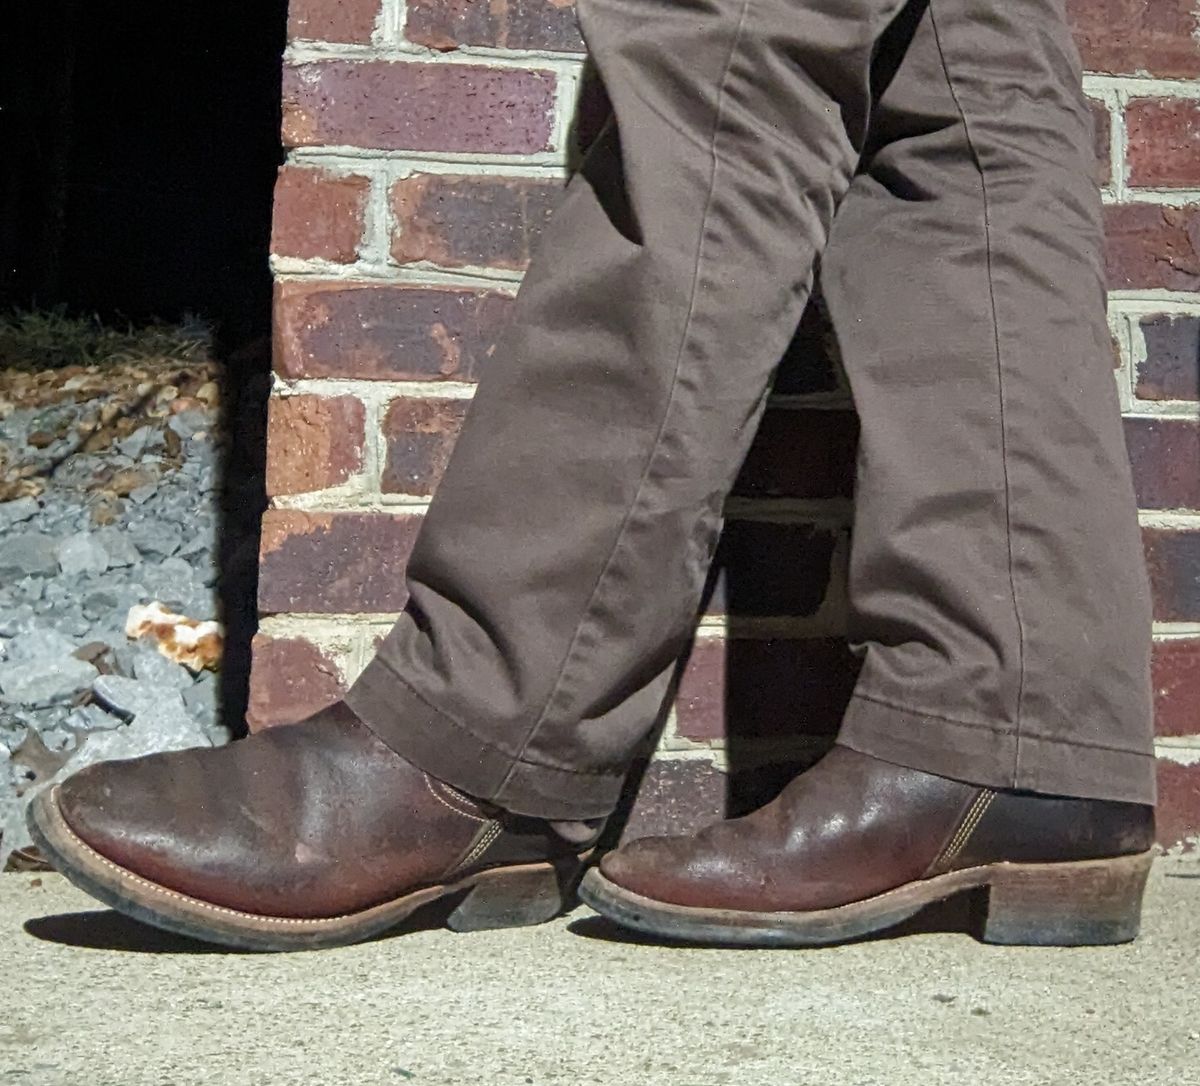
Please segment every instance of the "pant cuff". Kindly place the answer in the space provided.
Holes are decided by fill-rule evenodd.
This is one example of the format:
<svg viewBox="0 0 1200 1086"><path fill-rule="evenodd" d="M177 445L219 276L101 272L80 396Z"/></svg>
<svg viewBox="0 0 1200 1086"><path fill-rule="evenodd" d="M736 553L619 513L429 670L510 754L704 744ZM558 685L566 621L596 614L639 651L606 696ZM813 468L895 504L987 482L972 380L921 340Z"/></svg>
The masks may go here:
<svg viewBox="0 0 1200 1086"><path fill-rule="evenodd" d="M618 802L627 769L603 773L588 773L531 763L501 749L453 719L425 700L380 658L373 658L342 699L380 740L405 759L436 778L476 798L494 803L513 813L540 818L570 820L608 817Z"/></svg>
<svg viewBox="0 0 1200 1086"><path fill-rule="evenodd" d="M896 706L859 693L850 702L837 740L841 745L893 763L990 788L1024 790L1045 794L1149 804L1156 801L1155 757L1152 753L1096 747L1026 734L1018 737L1011 724L966 723Z"/></svg>

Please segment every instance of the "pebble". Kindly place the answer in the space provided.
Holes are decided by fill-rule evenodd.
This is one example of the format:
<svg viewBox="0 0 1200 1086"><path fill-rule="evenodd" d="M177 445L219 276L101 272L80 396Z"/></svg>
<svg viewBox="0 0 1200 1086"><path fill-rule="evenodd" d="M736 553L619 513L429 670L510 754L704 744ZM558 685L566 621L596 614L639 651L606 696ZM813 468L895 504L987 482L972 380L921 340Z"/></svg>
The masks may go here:
<svg viewBox="0 0 1200 1086"><path fill-rule="evenodd" d="M70 657L56 661L8 662L0 663L0 692L5 702L27 704L43 704L70 699L81 690L86 689L99 674L92 664Z"/></svg>
<svg viewBox="0 0 1200 1086"><path fill-rule="evenodd" d="M59 541L51 536L38 533L24 533L9 536L0 541L0 576L52 575L59 571L57 552Z"/></svg>
<svg viewBox="0 0 1200 1086"><path fill-rule="evenodd" d="M58 559L63 574L74 575L92 572L102 573L107 569L109 559L106 549L89 532L81 532L63 541L58 548Z"/></svg>

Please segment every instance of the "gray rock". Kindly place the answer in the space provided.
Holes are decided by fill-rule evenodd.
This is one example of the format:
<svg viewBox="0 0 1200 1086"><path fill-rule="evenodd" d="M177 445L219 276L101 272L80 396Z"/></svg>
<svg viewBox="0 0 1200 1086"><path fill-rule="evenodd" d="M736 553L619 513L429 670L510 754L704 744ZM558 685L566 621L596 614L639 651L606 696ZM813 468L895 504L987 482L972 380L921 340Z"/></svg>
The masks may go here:
<svg viewBox="0 0 1200 1086"><path fill-rule="evenodd" d="M191 674L185 667L167 658L154 648L139 645L140 653L133 659L134 678L166 689L184 691L194 683Z"/></svg>
<svg viewBox="0 0 1200 1086"><path fill-rule="evenodd" d="M215 725L218 719L219 699L219 684L214 672L204 671L182 694L184 704L189 713L204 726Z"/></svg>
<svg viewBox="0 0 1200 1086"><path fill-rule="evenodd" d="M139 505L143 505L148 501L155 497L159 488L157 482L140 486L130 491L129 496L130 500Z"/></svg>
<svg viewBox="0 0 1200 1086"><path fill-rule="evenodd" d="M120 600L116 592L110 589L98 589L89 593L82 602L84 617L94 621L110 614L118 608Z"/></svg>
<svg viewBox="0 0 1200 1086"><path fill-rule="evenodd" d="M176 525L156 520L148 520L134 526L129 533L129 539L142 555L152 558L167 558L180 548L183 536L182 529Z"/></svg>
<svg viewBox="0 0 1200 1086"><path fill-rule="evenodd" d="M168 427L181 437L188 438L199 431L208 429L213 421L207 412L201 410L191 409L174 414L168 422Z"/></svg>
<svg viewBox="0 0 1200 1086"><path fill-rule="evenodd" d="M108 554L104 547L90 533L82 532L63 540L58 549L58 557L62 573L69 576L92 572L102 573L108 568Z"/></svg>
<svg viewBox="0 0 1200 1086"><path fill-rule="evenodd" d="M102 730L110 730L122 726L125 722L120 718L106 712L96 704L90 704L72 709L63 722L63 727L70 729L77 732L89 733Z"/></svg>
<svg viewBox="0 0 1200 1086"><path fill-rule="evenodd" d="M51 662L70 657L79 645L53 628L38 626L14 637L7 645L7 657L10 662Z"/></svg>
<svg viewBox="0 0 1200 1086"><path fill-rule="evenodd" d="M0 663L0 691L5 701L12 703L41 704L68 699L97 679L98 671L92 664L70 657L58 661L8 662Z"/></svg>
<svg viewBox="0 0 1200 1086"><path fill-rule="evenodd" d="M32 628L34 621L34 611L32 606L26 602L13 609L0 613L0 637L14 637Z"/></svg>
<svg viewBox="0 0 1200 1086"><path fill-rule="evenodd" d="M128 567L134 565L140 561L140 555L138 550L128 538L117 528L110 526L101 529L94 534L94 538L102 546L108 557L108 563L110 567Z"/></svg>
<svg viewBox="0 0 1200 1086"><path fill-rule="evenodd" d="M22 497L0 504L0 530L9 528L14 524L27 521L39 512L41 507L36 499L32 497Z"/></svg>
<svg viewBox="0 0 1200 1086"><path fill-rule="evenodd" d="M147 681L116 675L101 675L93 681L92 689L98 701L105 707L122 716L137 718L143 715L158 713L184 713L182 698L177 691L165 689Z"/></svg>
<svg viewBox="0 0 1200 1086"><path fill-rule="evenodd" d="M0 575L20 577L28 575L52 575L59 572L59 564L57 554L58 540L52 536L38 533L23 533L8 536L0 541Z"/></svg>
<svg viewBox="0 0 1200 1086"><path fill-rule="evenodd" d="M141 427L119 442L118 446L123 454L136 460L152 449L161 449L164 443L161 431L157 426L147 425Z"/></svg>

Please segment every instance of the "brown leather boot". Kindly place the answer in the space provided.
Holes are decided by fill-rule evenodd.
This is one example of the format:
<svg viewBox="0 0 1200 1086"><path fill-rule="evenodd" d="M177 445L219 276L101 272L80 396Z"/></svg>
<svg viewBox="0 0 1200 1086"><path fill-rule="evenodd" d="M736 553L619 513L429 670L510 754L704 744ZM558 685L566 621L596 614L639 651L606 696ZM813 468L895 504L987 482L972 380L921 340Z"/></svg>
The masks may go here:
<svg viewBox="0 0 1200 1086"><path fill-rule="evenodd" d="M269 730L219 749L191 750L92 765L36 799L29 812L34 839L60 871L79 887L119 911L176 933L240 948L267 950L315 949L360 941L398 924L422 905L448 895L464 895L449 916L449 927L461 931L539 923L553 918L569 901L599 827L587 827L570 842L544 820L515 816L476 801L414 767L386 746L340 701L301 723Z"/></svg>
<svg viewBox="0 0 1200 1086"><path fill-rule="evenodd" d="M1138 934L1142 893L1153 855L1154 809L1143 805L992 790L900 767L840 746L790 784L776 800L751 815L715 825L692 837L639 839L606 856L580 886L580 897L604 916L627 927L673 939L755 946L813 945L840 941L885 929L960 891L987 888L983 940L1004 944L1087 945L1127 942Z"/></svg>

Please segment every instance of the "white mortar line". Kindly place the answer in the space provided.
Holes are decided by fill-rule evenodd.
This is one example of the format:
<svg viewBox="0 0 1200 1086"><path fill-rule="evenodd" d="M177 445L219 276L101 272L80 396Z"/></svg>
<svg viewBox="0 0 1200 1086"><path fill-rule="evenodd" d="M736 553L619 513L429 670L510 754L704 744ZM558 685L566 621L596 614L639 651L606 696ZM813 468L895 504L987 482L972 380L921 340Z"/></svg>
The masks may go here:
<svg viewBox="0 0 1200 1086"><path fill-rule="evenodd" d="M1152 511L1138 510L1138 522L1143 527L1173 530L1200 530L1200 512L1182 510L1160 511Z"/></svg>
<svg viewBox="0 0 1200 1086"><path fill-rule="evenodd" d="M380 263L357 262L353 264L340 264L319 260L302 260L289 257L271 256L270 265L277 281L316 279L346 283L361 281L365 287L386 284L444 287L448 286L501 291L514 295L523 273L502 269L480 267L444 268L425 262L400 265L390 262L386 254Z"/></svg>
<svg viewBox="0 0 1200 1086"><path fill-rule="evenodd" d="M1155 641L1166 642L1174 640L1189 640L1200 637L1200 623L1178 623L1156 622L1153 625L1153 636Z"/></svg>
<svg viewBox="0 0 1200 1086"><path fill-rule="evenodd" d="M1130 204L1146 204L1167 207L1188 207L1200 204L1200 189L1166 188L1138 188L1126 186L1122 202Z"/></svg>
<svg viewBox="0 0 1200 1086"><path fill-rule="evenodd" d="M288 380L276 374L274 378L273 394L282 397L297 395L337 396L354 395L367 402L386 404L398 398L471 399L477 387L473 383L455 382L350 379L338 378L311 378Z"/></svg>
<svg viewBox="0 0 1200 1086"><path fill-rule="evenodd" d="M1171 291L1158 289L1140 290L1130 290L1118 289L1109 292L1109 303L1127 306L1145 306L1147 312L1157 312L1164 311L1164 307L1171 307L1170 312L1195 312L1194 307L1200 306L1200 292Z"/></svg>
<svg viewBox="0 0 1200 1086"><path fill-rule="evenodd" d="M1155 744L1155 752L1156 756L1166 761L1185 766L1200 765L1200 744L1193 746L1179 746L1169 745L1162 740L1158 740Z"/></svg>
<svg viewBox="0 0 1200 1086"><path fill-rule="evenodd" d="M1161 79L1149 75L1115 76L1088 72L1083 79L1083 88L1090 97L1101 97L1111 94L1121 94L1127 98L1153 97L1193 99L1200 99L1200 81Z"/></svg>
<svg viewBox="0 0 1200 1086"><path fill-rule="evenodd" d="M1174 295L1174 299L1165 299L1126 295L1119 296L1110 295L1111 311L1131 318L1146 316L1189 316L1200 317L1200 293Z"/></svg>
<svg viewBox="0 0 1200 1086"><path fill-rule="evenodd" d="M1132 402L1130 410L1124 413L1126 418L1163 418L1184 421L1195 421L1200 413L1200 402L1184 400L1148 400L1138 399Z"/></svg>
<svg viewBox="0 0 1200 1086"><path fill-rule="evenodd" d="M524 154L475 151L465 152L359 147L347 145L306 145L289 150L289 161L293 163L320 165L331 163L347 169L362 169L361 163L413 163L422 168L435 168L439 163L451 166L466 166L469 173L504 173L524 167L563 172L567 162L567 150L563 148Z"/></svg>
<svg viewBox="0 0 1200 1086"><path fill-rule="evenodd" d="M489 47L467 46L445 51L403 41L384 46L299 40L291 43L284 51L283 60L286 65L292 67L336 61L458 66L529 72L545 72L566 81L583 69L584 54L560 51L500 49Z"/></svg>

